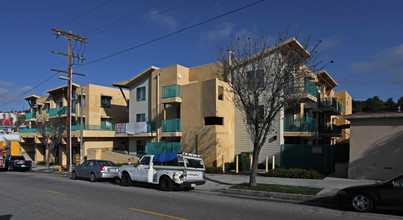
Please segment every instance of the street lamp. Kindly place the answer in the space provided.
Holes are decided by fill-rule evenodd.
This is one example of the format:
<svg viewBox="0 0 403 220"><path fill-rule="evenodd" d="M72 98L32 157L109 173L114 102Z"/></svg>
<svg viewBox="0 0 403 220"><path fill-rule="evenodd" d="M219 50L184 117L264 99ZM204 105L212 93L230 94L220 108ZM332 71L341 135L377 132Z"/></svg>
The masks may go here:
<svg viewBox="0 0 403 220"><path fill-rule="evenodd" d="M80 88L81 97L80 98L80 164L83 163L83 104L83 88L81 84L74 80L67 77L61 76L59 76L59 79L66 80L71 80L76 83L79 84ZM70 147L69 145L70 152L70 156L69 154L70 160L70 170L72 166L72 156L71 137L71 133L70 135ZM70 115L70 127L71 125L71 113ZM72 94L72 89L70 91ZM71 126L70 128L70 133L71 131ZM71 97L73 96L70 93Z"/></svg>

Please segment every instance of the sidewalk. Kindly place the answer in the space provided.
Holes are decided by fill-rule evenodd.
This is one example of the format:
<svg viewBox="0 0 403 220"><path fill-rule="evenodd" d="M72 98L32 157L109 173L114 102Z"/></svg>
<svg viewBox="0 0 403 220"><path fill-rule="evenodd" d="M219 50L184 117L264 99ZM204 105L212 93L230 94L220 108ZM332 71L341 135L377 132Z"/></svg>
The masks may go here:
<svg viewBox="0 0 403 220"><path fill-rule="evenodd" d="M351 186L359 185L372 184L376 181L368 180L357 180L338 178L327 177L321 180L311 179L277 178L279 177L267 177L257 176L257 183L286 185L310 187L323 188L317 195L313 196L293 194L265 192L248 190L229 189L231 186L245 182L249 182L249 175L212 174L206 174L206 183L203 185L195 187L199 191L240 197L244 197L256 199L264 199L282 201L301 203L334 203L332 197L339 189Z"/></svg>

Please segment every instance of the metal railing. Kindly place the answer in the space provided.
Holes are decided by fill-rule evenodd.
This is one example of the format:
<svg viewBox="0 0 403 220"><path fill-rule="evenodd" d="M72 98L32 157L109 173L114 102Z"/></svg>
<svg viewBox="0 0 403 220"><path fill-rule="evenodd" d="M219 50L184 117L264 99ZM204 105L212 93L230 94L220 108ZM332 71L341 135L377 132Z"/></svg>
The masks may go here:
<svg viewBox="0 0 403 220"><path fill-rule="evenodd" d="M110 131L114 131L114 127L113 126L109 126L93 125L83 125L83 130L95 130ZM28 133L39 132L38 129L34 128L29 128L31 129L20 129L20 133ZM71 128L72 131L81 130L80 125L72 125ZM49 131L53 128L47 128L44 130ZM64 130L66 130L66 127L61 128Z"/></svg>
<svg viewBox="0 0 403 220"><path fill-rule="evenodd" d="M320 108L329 108L333 109L339 113L340 115L342 112L342 104L339 102L334 98L330 99L321 99L319 105Z"/></svg>
<svg viewBox="0 0 403 220"><path fill-rule="evenodd" d="M31 113L26 113L26 119L31 119L36 118L36 114L29 112Z"/></svg>
<svg viewBox="0 0 403 220"><path fill-rule="evenodd" d="M181 85L173 84L175 85L163 86L162 89L162 99L168 98L181 97Z"/></svg>
<svg viewBox="0 0 403 220"><path fill-rule="evenodd" d="M181 143L179 142L155 142L151 143L151 142L146 144L146 153L150 155L154 155L158 153L175 152L181 152Z"/></svg>
<svg viewBox="0 0 403 220"><path fill-rule="evenodd" d="M146 133L155 133L156 131L155 127L155 123L153 122L147 122L147 126ZM118 134L127 133L126 128L126 124L129 124L127 123L119 123L122 127L121 129L117 130L115 128L115 133ZM136 123L138 122L134 122L132 123Z"/></svg>
<svg viewBox="0 0 403 220"><path fill-rule="evenodd" d="M295 132L316 132L316 120L315 118L307 117L301 117L285 116L284 119L284 131Z"/></svg>
<svg viewBox="0 0 403 220"><path fill-rule="evenodd" d="M181 130L181 119L170 119L166 120L162 120L162 132L180 132Z"/></svg>
<svg viewBox="0 0 403 220"><path fill-rule="evenodd" d="M307 79L305 79L305 81L302 85L302 83L293 82L289 84L291 90L290 93L293 94L308 94L314 96L312 97L316 97L317 93L316 85L314 83Z"/></svg>
<svg viewBox="0 0 403 220"><path fill-rule="evenodd" d="M342 130L337 128L337 125L334 125L334 124L330 126L321 126L318 128L319 132L319 133L324 134L340 136L342 134Z"/></svg>

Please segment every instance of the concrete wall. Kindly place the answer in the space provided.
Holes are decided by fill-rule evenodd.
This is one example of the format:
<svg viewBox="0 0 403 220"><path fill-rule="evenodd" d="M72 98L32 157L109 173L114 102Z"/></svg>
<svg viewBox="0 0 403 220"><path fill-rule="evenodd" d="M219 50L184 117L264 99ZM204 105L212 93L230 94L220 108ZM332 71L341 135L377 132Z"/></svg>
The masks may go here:
<svg viewBox="0 0 403 220"><path fill-rule="evenodd" d="M352 114L352 98L350 94L346 91L337 91L339 92L335 92L335 96L339 99L338 100L342 105L342 115L338 116L333 116L336 120L336 125L339 125L350 124L349 120L344 119L344 115L348 115ZM343 137L339 137L335 140L338 142L341 142L349 139L350 137L350 129L343 129L342 136Z"/></svg>
<svg viewBox="0 0 403 220"><path fill-rule="evenodd" d="M356 179L361 179L384 180L402 174L403 160L403 149L400 144L403 143L403 117L397 118L377 118L351 119L350 159L348 171L349 178Z"/></svg>
<svg viewBox="0 0 403 220"><path fill-rule="evenodd" d="M150 121L151 117L151 76L150 74L146 74L137 81L131 85L129 89L130 91L130 101L129 118L129 122L136 122L136 115L144 113L146 116L146 121ZM145 100L143 101L137 101L137 88L141 88L139 87L145 87L146 93Z"/></svg>
<svg viewBox="0 0 403 220"><path fill-rule="evenodd" d="M88 155L87 160L93 159L102 160L107 160L111 161L115 163L129 163L133 164L138 162L139 158L134 156L117 153L109 151L105 149L91 149L88 151Z"/></svg>

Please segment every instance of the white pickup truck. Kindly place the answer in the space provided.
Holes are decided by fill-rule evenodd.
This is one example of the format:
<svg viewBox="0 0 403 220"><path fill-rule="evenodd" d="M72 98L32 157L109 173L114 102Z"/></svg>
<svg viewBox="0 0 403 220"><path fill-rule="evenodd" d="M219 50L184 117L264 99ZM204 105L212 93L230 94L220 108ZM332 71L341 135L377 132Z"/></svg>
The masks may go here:
<svg viewBox="0 0 403 220"><path fill-rule="evenodd" d="M184 153L162 153L160 154L143 156L139 161L137 165L124 165L119 168L118 175L121 180L122 185L127 186L132 185L132 182L142 182L154 184L159 184L160 188L165 191L170 191L173 187L177 187L180 189L189 189L193 188L197 185L200 185L205 183L204 173L205 169L202 157L199 155Z"/></svg>

